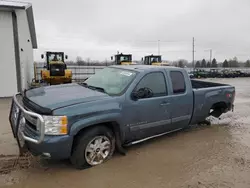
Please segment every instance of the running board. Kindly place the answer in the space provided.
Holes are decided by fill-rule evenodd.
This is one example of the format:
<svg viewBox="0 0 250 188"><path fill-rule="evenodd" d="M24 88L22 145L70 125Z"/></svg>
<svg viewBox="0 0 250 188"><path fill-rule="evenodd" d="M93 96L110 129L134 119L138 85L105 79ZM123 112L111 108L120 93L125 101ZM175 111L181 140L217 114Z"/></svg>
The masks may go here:
<svg viewBox="0 0 250 188"><path fill-rule="evenodd" d="M172 131L167 132L152 136L145 138L140 140L134 141L125 145L125 146L129 146L137 144L151 139L162 136L168 134L178 131L184 128L178 128L180 129L176 129Z"/></svg>

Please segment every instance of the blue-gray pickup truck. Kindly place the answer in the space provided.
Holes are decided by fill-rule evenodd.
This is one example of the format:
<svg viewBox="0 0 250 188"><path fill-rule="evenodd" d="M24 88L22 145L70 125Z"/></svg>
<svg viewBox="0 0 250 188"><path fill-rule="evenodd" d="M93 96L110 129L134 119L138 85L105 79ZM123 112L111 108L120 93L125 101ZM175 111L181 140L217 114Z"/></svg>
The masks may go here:
<svg viewBox="0 0 250 188"><path fill-rule="evenodd" d="M190 79L186 70L181 68L172 67L139 65L122 65L107 67L99 71L81 83L74 83L62 85L50 86L27 90L14 96L12 102L9 119L12 130L21 151L25 150L30 152L34 155L41 155L49 158L58 159L70 159L71 163L77 168L85 168L101 164L110 158L113 154L115 149L119 152L125 154L125 146L144 141L148 139L186 128L191 125L202 123L210 116L220 117L224 113L233 110L233 105L235 97L235 87L229 85L195 80Z"/></svg>

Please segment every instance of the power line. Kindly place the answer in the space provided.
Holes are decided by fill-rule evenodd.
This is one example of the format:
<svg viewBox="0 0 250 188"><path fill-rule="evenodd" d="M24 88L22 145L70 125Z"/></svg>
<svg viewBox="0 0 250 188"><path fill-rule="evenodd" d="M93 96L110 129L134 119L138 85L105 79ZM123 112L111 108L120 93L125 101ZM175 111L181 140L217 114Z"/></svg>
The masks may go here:
<svg viewBox="0 0 250 188"><path fill-rule="evenodd" d="M187 53L194 52L191 50L160 50L161 53L166 52L183 52ZM133 52L150 52L153 50L148 49L150 50L142 50L136 49L132 49L128 51Z"/></svg>
<svg viewBox="0 0 250 188"><path fill-rule="evenodd" d="M163 43L188 43L188 41L170 41L160 40L160 42ZM136 40L132 42L137 43L157 43L159 40L146 41L142 41ZM128 41L126 40L126 42L130 42Z"/></svg>

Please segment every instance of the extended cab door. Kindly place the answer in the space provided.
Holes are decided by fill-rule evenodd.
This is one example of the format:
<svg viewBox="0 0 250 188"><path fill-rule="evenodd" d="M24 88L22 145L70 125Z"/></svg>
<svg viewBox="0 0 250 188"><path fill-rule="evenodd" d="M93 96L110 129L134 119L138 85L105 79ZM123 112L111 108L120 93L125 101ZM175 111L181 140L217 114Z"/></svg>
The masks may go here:
<svg viewBox="0 0 250 188"><path fill-rule="evenodd" d="M190 80L190 79L184 69L182 70L168 70L168 73L171 81L171 91L170 95L172 96L171 99L171 106L170 104L171 112L171 117L172 123L171 128L172 130L186 127L189 123L192 115L193 109L193 93L192 86Z"/></svg>
<svg viewBox="0 0 250 188"><path fill-rule="evenodd" d="M164 71L159 71L155 72L151 72L146 74L136 83L135 83L133 87L126 97L126 101L127 105L126 110L126 117L123 118L128 118L126 121L128 126L130 130L130 135L132 140L137 140L156 135L164 132L164 126L171 125L170 110L170 103L166 81L166 76ZM153 96L149 97L144 97L136 99L131 98L131 93L139 90L142 88L148 88L153 92Z"/></svg>

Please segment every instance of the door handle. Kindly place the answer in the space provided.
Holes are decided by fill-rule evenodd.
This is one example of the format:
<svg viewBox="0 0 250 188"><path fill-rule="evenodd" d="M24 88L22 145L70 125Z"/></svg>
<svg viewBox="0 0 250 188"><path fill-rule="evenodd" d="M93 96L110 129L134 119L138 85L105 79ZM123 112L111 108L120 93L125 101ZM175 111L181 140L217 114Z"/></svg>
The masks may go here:
<svg viewBox="0 0 250 188"><path fill-rule="evenodd" d="M163 106L166 106L170 104L169 102L164 102L159 105Z"/></svg>

